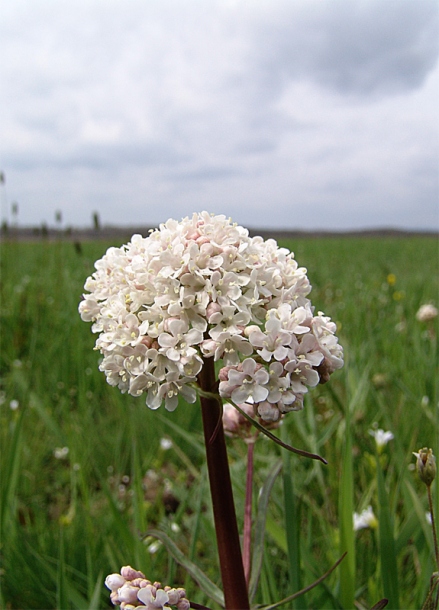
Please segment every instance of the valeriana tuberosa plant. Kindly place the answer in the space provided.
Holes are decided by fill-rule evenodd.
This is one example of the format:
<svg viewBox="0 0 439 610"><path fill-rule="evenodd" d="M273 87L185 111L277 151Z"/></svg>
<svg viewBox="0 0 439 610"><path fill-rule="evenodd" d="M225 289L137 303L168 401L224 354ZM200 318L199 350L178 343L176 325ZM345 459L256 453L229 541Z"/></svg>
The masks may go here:
<svg viewBox="0 0 439 610"><path fill-rule="evenodd" d="M157 409L163 404L168 411L176 409L180 397L190 404L200 397L210 484L226 608L244 609L249 607L222 423L222 399L242 410L242 405L250 407L253 416L265 422L275 422L288 412L302 409L304 395L310 388L327 381L332 373L343 365L343 353L336 336L336 325L320 311L316 314L308 297L311 287L304 268L299 267L292 254L273 240L250 236L247 230L221 215L215 216L202 212L179 221L169 220L145 237L134 235L129 243L119 248L110 248L95 265L96 271L85 283L86 294L79 307L82 320L93 322L92 331L99 334L95 345L102 355L100 366L110 384L134 396L143 396L149 409Z"/></svg>

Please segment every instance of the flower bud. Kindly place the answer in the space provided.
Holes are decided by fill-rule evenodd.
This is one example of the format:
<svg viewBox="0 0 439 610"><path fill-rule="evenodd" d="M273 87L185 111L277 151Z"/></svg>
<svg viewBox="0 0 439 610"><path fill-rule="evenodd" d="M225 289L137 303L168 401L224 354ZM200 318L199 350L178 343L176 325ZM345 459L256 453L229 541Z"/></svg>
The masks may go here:
<svg viewBox="0 0 439 610"><path fill-rule="evenodd" d="M121 570L121 574L125 579L126 580L130 581L135 579L136 578L145 578L145 575L141 572L134 569L130 566L123 566Z"/></svg>
<svg viewBox="0 0 439 610"><path fill-rule="evenodd" d="M124 603L122 602L131 603L137 603L137 595L139 588L131 586L130 584L126 583L122 587L118 589L118 593L119 603Z"/></svg>
<svg viewBox="0 0 439 610"><path fill-rule="evenodd" d="M417 461L416 465L417 471L421 480L429 487L435 478L436 474L436 460L433 454L432 449L421 448L418 453L412 452L417 457Z"/></svg>
<svg viewBox="0 0 439 610"><path fill-rule="evenodd" d="M241 437L246 438L251 436L254 437L255 433L252 423L247 420L234 406L229 403L224 403L223 412L223 423L225 434L231 437ZM255 414L253 405L244 403L239 405L240 408L253 418Z"/></svg>
<svg viewBox="0 0 439 610"><path fill-rule="evenodd" d="M115 591L124 585L125 581L125 578L119 574L115 573L110 575L106 577L105 582L105 586L112 591Z"/></svg>
<svg viewBox="0 0 439 610"><path fill-rule="evenodd" d="M251 334L252 332L256 331L260 331L260 327L256 325L250 325L246 327L244 331L244 335L248 338Z"/></svg>

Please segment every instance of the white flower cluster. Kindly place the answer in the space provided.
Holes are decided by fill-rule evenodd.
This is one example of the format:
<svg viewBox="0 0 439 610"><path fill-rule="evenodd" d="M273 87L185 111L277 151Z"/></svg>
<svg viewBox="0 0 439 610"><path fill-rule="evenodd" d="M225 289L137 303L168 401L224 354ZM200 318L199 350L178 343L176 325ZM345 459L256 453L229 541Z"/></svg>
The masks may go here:
<svg viewBox="0 0 439 610"><path fill-rule="evenodd" d="M115 573L108 576L105 581L105 585L111 591L110 598L114 606L120 604L121 610L130 610L135 608L139 610L162 610L174 606L179 610L189 610L190 606L190 602L186 597L186 591L182 588L172 588L168 586L162 587L160 582L152 582L146 579L143 573L134 569L130 566L124 566L121 570L120 574Z"/></svg>
<svg viewBox="0 0 439 610"><path fill-rule="evenodd" d="M190 403L196 400L195 383L206 357L222 362L220 394L236 404L247 403L254 405L255 414L268 421L276 421L282 413L301 408L304 394L309 387L328 380L331 373L343 365L343 353L335 335L336 325L320 312L315 316L308 295L311 289L305 269L298 267L293 254L270 239L264 241L261 237L249 237L248 231L221 215L215 216L202 212L180 221L169 220L145 238L134 234L130 243L120 248L110 248L95 265L96 271L85 283L86 294L79 307L82 320L93 322L92 331L100 334L95 346L104 355L100 366L109 383L135 396L145 393L147 405L154 410L164 402L168 410L175 409L180 394Z"/></svg>

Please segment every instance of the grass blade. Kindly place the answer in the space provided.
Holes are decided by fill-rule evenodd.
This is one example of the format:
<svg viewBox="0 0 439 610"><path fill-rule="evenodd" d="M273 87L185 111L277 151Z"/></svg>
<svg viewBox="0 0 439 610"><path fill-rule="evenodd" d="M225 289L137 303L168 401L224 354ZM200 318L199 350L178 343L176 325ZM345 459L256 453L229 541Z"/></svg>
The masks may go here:
<svg viewBox="0 0 439 610"><path fill-rule="evenodd" d="M257 518L254 527L254 548L252 560L252 568L249 586L249 597L251 601L256 592L262 567L263 557L266 518L269 498L273 485L282 467L282 462L280 459L274 466L270 472L262 488L258 503Z"/></svg>
<svg viewBox="0 0 439 610"><path fill-rule="evenodd" d="M145 538L149 536L156 538L162 542L175 561L181 565L191 576L195 580L206 595L222 607L224 606L224 596L222 592L195 564L191 562L165 533L159 530L150 530L145 534Z"/></svg>
<svg viewBox="0 0 439 610"><path fill-rule="evenodd" d="M288 553L288 564L289 582L290 590L298 592L301 588L301 577L300 579L301 567L300 538L300 518L298 504L298 499L294 493L293 478L291 474L291 454L288 452L282 452L283 462L283 480L284 502L284 517L285 529ZM306 607L306 601L302 595L300 602L301 608ZM290 608L295 609L299 607L294 599ZM281 431L284 432L285 428Z"/></svg>
<svg viewBox="0 0 439 610"><path fill-rule="evenodd" d="M352 443L350 429L350 421L349 410L347 410L346 419L346 423L345 444L343 449L342 466L342 470L339 493L339 516L340 538L340 551L342 554L347 553L346 559L342 563L340 567L340 601L343 608L354 608L355 586L355 568L356 564L355 555L355 542L353 524L353 515L354 511L353 500L353 474Z"/></svg>
<svg viewBox="0 0 439 610"><path fill-rule="evenodd" d="M381 567L384 595L389 601L388 608L398 610L399 606L398 578L393 523L391 516L388 495L385 488L384 478L380 462L377 455L377 482L379 505L379 526L378 530L379 536L379 546L381 563Z"/></svg>
<svg viewBox="0 0 439 610"><path fill-rule="evenodd" d="M9 451L4 453L5 456L8 455L6 462L6 470L1 477L2 483L0 512L1 510L0 525L0 532L1 540L4 541L7 528L7 520L9 516L13 517L11 513L12 507L12 501L17 486L21 455L21 437L22 423L24 419L25 410L23 410L15 426Z"/></svg>

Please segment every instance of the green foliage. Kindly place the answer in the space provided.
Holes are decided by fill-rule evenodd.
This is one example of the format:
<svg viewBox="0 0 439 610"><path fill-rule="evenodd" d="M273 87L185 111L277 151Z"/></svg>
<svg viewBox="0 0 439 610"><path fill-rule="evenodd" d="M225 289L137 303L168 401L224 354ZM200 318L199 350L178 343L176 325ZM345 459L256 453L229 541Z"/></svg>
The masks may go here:
<svg viewBox="0 0 439 610"><path fill-rule="evenodd" d="M93 349L95 338L76 312L84 281L109 244L101 242L46 242L25 243L9 241L1 244L0 458L1 538L1 608L111 608L108 591L102 586L105 576L128 564L165 583L186 586L190 600L209 606L209 597L164 549L141 535L151 529L160 530L214 583L221 588L206 473L199 406L182 403L174 413L148 411L143 402L108 386L97 368L99 356ZM255 501L267 480L274 484L267 507L264 551L254 550L262 571L254 603L270 604L314 582L340 558L342 545L356 552L306 596L306 608L342 608L354 594L357 609L370 608L383 597L387 588L398 591L400 608L421 608L434 567L432 532L425 516L428 506L425 487L416 477L412 452L427 445L438 455L437 325L418 322L414 314L422 303L437 302L439 273L435 238L324 238L282 243L294 251L299 264L306 266L313 288L312 303L340 324L338 333L346 355L346 365L328 383L308 393L304 411L287 415L280 437L298 448L324 456L329 465L295 455L285 458L283 449L262 437L255 446ZM246 447L239 441L229 442L230 460L239 518L243 517ZM369 505L384 519L378 530L363 529L354 534L349 527L351 509L360 512ZM375 425L395 435L379 457L378 472L373 437L367 432ZM391 581L382 583L383 544L393 551ZM283 475L270 479L280 457L283 465ZM168 450L159 443L164 437L174 442ZM297 598L295 608L303 608L304 598ZM431 485L438 505L437 481Z"/></svg>

